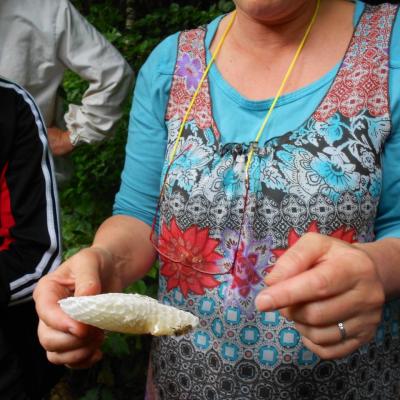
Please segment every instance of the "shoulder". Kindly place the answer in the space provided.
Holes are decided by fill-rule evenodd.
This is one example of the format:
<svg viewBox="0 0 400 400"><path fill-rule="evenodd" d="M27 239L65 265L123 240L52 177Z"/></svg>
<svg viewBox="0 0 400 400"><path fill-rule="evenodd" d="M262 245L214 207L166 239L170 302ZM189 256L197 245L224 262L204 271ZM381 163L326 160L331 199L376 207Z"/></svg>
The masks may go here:
<svg viewBox="0 0 400 400"><path fill-rule="evenodd" d="M392 32L390 48L390 66L393 68L400 68L400 21L399 10L400 6L393 5L390 7L396 7L397 11L394 22L392 28ZM354 19L355 24L363 12L366 6L364 2L360 0L356 0L356 5ZM390 3L384 3L377 5L371 8L377 12L381 11L381 7L387 7Z"/></svg>
<svg viewBox="0 0 400 400"><path fill-rule="evenodd" d="M15 135L15 128L18 117L17 114L18 105L21 100L20 90L22 90L19 86L7 80L0 77L0 139L3 147L0 152L0 158L4 157L5 148L8 148Z"/></svg>
<svg viewBox="0 0 400 400"><path fill-rule="evenodd" d="M19 85L13 82L2 77L0 77L0 93L1 105L2 103L1 109L4 110L4 108L9 109L10 107L14 107L19 103L24 102L31 97L27 91Z"/></svg>
<svg viewBox="0 0 400 400"><path fill-rule="evenodd" d="M392 67L400 69L400 9L399 11L400 7L399 5L398 8L396 19L393 26L390 51L391 65Z"/></svg>
<svg viewBox="0 0 400 400"><path fill-rule="evenodd" d="M3 148L0 152L0 158L3 156L2 152L11 145L20 133L18 127L22 124L29 123L40 120L40 113L31 95L23 88L19 85L9 80L0 77L0 138Z"/></svg>
<svg viewBox="0 0 400 400"><path fill-rule="evenodd" d="M54 0L52 6L55 13L59 15L72 14L70 13L74 14L81 15L80 14L70 0ZM52 0L46 0L46 2L52 2Z"/></svg>
<svg viewBox="0 0 400 400"><path fill-rule="evenodd" d="M2 8L6 9L11 9L18 10L19 13L23 11L28 14L35 13L43 13L49 10L57 10L61 3L68 3L68 0L16 0L18 1L12 0L2 0L1 3Z"/></svg>
<svg viewBox="0 0 400 400"><path fill-rule="evenodd" d="M26 122L33 123L42 129L45 125L42 119L40 111L33 97L28 91L18 84L0 76L0 112L2 121L6 120L20 125Z"/></svg>
<svg viewBox="0 0 400 400"><path fill-rule="evenodd" d="M175 63L177 58L179 41L182 34L186 33L185 37L190 39L196 36L187 33L194 33L203 27L197 27L192 29L184 31L179 31L169 36L159 43L154 49L143 66L145 68L151 67L157 70L160 75L173 75ZM218 17L211 21L206 27L206 36L205 45L208 46L211 39L214 35L219 21L221 17Z"/></svg>
<svg viewBox="0 0 400 400"><path fill-rule="evenodd" d="M1 0L1 9L0 18L3 23L10 21L17 26L25 25L32 30L38 29L42 32L52 32L52 26L59 11L60 3L64 3L64 0Z"/></svg>
<svg viewBox="0 0 400 400"><path fill-rule="evenodd" d="M177 59L179 40L182 30L169 36L163 40L154 48L141 68L139 72L139 77L143 77L146 81L150 80L154 82L159 78L169 84L173 76Z"/></svg>
<svg viewBox="0 0 400 400"><path fill-rule="evenodd" d="M180 32L174 34L169 36L159 43L152 51L146 61L142 66L142 70L153 70L154 73L164 75L172 75L174 71L174 68L176 60L179 36Z"/></svg>
<svg viewBox="0 0 400 400"><path fill-rule="evenodd" d="M41 20L45 21L46 18L53 17L59 12L60 7L65 7L69 5L69 1L65 0L28 0L16 1L14 0L15 6L14 4L13 8L18 9L19 12L28 15L30 15L32 19L42 17Z"/></svg>

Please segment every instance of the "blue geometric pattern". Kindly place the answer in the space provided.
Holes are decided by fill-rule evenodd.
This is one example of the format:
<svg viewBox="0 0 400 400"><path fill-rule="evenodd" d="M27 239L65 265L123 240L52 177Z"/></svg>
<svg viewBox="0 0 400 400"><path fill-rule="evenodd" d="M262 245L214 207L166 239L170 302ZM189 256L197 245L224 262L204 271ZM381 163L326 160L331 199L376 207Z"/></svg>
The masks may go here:
<svg viewBox="0 0 400 400"><path fill-rule="evenodd" d="M261 346L259 350L259 360L263 365L267 365L271 367L275 366L277 364L278 360L278 352L276 348L272 346Z"/></svg>
<svg viewBox="0 0 400 400"><path fill-rule="evenodd" d="M280 321L279 311L273 311L271 312L264 312L260 314L262 324L268 326L275 326L279 325Z"/></svg>
<svg viewBox="0 0 400 400"><path fill-rule="evenodd" d="M208 298L206 297L202 299L201 299L199 307L199 313L202 315L210 315L214 313L215 306L215 302L212 298Z"/></svg>
<svg viewBox="0 0 400 400"><path fill-rule="evenodd" d="M300 340L300 336L298 332L292 328L285 328L280 331L279 336L279 340L282 347L291 348L296 347Z"/></svg>
<svg viewBox="0 0 400 400"><path fill-rule="evenodd" d="M221 354L224 359L230 361L237 361L239 357L239 347L232 343L228 343L226 342L222 344L222 350Z"/></svg>
<svg viewBox="0 0 400 400"><path fill-rule="evenodd" d="M184 302L184 298L180 290L174 289L173 294L174 303L177 305L183 305L185 301Z"/></svg>
<svg viewBox="0 0 400 400"><path fill-rule="evenodd" d="M215 318L212 323L211 327L214 334L217 338L219 338L223 337L224 333L224 326L222 322L219 318Z"/></svg>
<svg viewBox="0 0 400 400"><path fill-rule="evenodd" d="M258 341L260 337L260 333L258 328L254 326L245 326L240 332L240 338L242 343L246 345L255 345Z"/></svg>
<svg viewBox="0 0 400 400"><path fill-rule="evenodd" d="M194 337L194 342L199 349L206 350L210 347L210 337L208 333L203 331L197 331Z"/></svg>
<svg viewBox="0 0 400 400"><path fill-rule="evenodd" d="M239 324L241 316L241 312L239 308L235 307L228 307L225 312L225 320L228 324L232 325L236 325Z"/></svg>
<svg viewBox="0 0 400 400"><path fill-rule="evenodd" d="M312 365L316 363L318 361L318 357L313 353L306 348L303 347L300 351L298 355L298 361L299 365L303 365L304 366L308 365Z"/></svg>

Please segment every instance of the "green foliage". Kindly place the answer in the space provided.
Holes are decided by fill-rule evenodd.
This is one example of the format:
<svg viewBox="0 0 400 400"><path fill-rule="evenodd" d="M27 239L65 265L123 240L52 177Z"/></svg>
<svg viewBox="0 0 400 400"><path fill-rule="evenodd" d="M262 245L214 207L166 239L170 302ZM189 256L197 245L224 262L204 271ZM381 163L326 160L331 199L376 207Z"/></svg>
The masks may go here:
<svg viewBox="0 0 400 400"><path fill-rule="evenodd" d="M97 228L104 219L111 215L113 200L119 186L124 159L124 153L128 124L130 100L128 98L124 113L113 139L96 145L83 146L75 150L72 156L74 171L72 178L61 190L60 195L62 222L62 232L66 258L90 244ZM117 47L137 72L153 48L166 36L180 30L198 26L208 22L218 15L230 11L233 7L231 1L221 1L205 9L189 4L180 5L175 3L153 10L147 14L138 9L138 17L132 29L128 32L123 31L124 17L110 0L90 6L89 20L113 45ZM101 362L87 371L69 373L67 378L76 397L83 400L136 399L143 399L143 395L150 341L148 337L140 337L109 333L104 343L103 349L105 356ZM79 103L88 84L72 72L68 72L65 77L63 88L66 103ZM156 296L157 288L157 267L156 264L145 278L132 284L126 291ZM79 1L73 2L79 7Z"/></svg>
<svg viewBox="0 0 400 400"><path fill-rule="evenodd" d="M91 6L90 13L87 18L112 44L118 48L136 71L140 68L152 49L164 38L180 30L192 28L207 23L220 14L228 12L233 9L233 2L226 0L221 0L215 3L205 10L200 6L188 4L181 5L177 3L171 3L165 7L153 9L147 5L145 0L140 7L141 1L137 2L137 17L131 30L122 33L123 25L123 18L120 11L116 7L112 5L112 1L109 0L100 4L95 4ZM146 9L150 11L147 14L141 15Z"/></svg>

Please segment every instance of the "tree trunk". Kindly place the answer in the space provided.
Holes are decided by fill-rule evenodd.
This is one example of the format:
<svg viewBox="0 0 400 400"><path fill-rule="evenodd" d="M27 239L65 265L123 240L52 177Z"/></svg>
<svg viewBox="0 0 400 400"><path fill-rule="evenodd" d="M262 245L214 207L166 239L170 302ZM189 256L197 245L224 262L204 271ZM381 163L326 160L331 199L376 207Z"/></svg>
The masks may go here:
<svg viewBox="0 0 400 400"><path fill-rule="evenodd" d="M132 29L135 19L135 0L126 0L126 11L125 28L128 30Z"/></svg>

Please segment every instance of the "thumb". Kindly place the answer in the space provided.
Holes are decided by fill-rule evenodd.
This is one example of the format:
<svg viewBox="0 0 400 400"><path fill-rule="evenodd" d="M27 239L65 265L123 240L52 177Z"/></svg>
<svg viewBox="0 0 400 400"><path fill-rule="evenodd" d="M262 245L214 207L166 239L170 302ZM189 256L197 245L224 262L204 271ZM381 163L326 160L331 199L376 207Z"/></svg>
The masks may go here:
<svg viewBox="0 0 400 400"><path fill-rule="evenodd" d="M307 233L298 240L292 247L288 248L284 254L280 256L272 270L265 278L265 283L270 286L288 279L297 275L313 267L329 249L331 244L331 241L329 237L316 233Z"/></svg>
<svg viewBox="0 0 400 400"><path fill-rule="evenodd" d="M94 248L89 248L83 250L71 259L72 268L75 278L75 287L74 296L84 296L95 295L101 293L102 287L100 275L101 256Z"/></svg>

